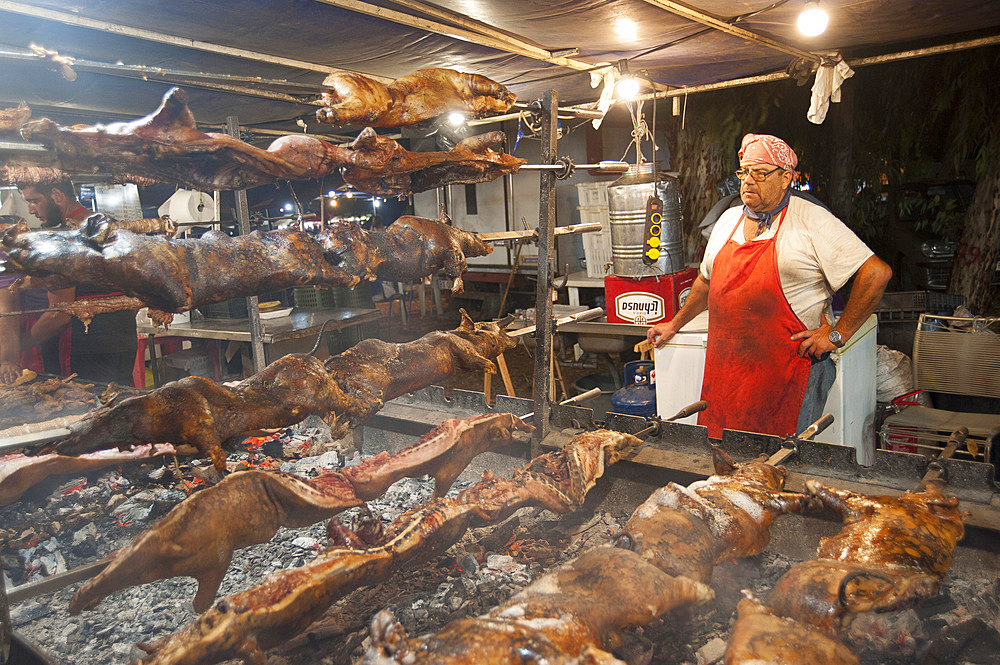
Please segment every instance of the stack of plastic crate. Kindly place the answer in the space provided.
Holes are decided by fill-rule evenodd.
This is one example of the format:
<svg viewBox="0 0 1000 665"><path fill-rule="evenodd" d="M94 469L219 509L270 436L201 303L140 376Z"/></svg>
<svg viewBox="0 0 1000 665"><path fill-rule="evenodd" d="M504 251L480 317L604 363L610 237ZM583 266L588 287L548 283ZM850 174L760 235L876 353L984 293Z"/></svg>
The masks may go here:
<svg viewBox="0 0 1000 665"><path fill-rule="evenodd" d="M602 228L600 232L584 233L582 237L588 277L604 277L606 273L605 266L612 261L611 252L610 223L607 192L608 182L597 182L576 183L579 200L578 210L580 223L600 223Z"/></svg>
<svg viewBox="0 0 1000 665"><path fill-rule="evenodd" d="M886 292L875 310L879 320L878 343L903 352L908 355L912 355L914 337L920 315L926 313L951 316L956 308L964 304L964 295L933 291Z"/></svg>

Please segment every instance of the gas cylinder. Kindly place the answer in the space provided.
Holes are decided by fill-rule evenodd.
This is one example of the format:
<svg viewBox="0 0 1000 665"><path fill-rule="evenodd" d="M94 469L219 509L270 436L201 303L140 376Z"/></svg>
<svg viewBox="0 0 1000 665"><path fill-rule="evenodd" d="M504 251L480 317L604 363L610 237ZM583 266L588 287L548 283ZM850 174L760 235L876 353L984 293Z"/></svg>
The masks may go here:
<svg viewBox="0 0 1000 665"><path fill-rule="evenodd" d="M647 417L652 417L656 415L656 404L655 389L652 378L654 363L650 361L633 361L625 364L624 375L625 387L618 390L612 395L612 411L623 414Z"/></svg>

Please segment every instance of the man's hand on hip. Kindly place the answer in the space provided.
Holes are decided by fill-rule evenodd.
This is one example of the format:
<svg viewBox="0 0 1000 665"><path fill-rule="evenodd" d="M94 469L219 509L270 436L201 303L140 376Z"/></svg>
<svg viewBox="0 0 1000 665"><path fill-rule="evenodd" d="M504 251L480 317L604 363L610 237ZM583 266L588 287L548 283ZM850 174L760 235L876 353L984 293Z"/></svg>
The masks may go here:
<svg viewBox="0 0 1000 665"><path fill-rule="evenodd" d="M797 352L799 357L811 356L819 360L826 353L836 350L838 347L830 341L829 336L832 326L824 323L818 329L802 331L791 336L791 340L795 341L799 340L803 340L799 347Z"/></svg>
<svg viewBox="0 0 1000 665"><path fill-rule="evenodd" d="M670 322L663 322L651 326L647 331L647 341L656 348L664 346L676 333L676 331Z"/></svg>

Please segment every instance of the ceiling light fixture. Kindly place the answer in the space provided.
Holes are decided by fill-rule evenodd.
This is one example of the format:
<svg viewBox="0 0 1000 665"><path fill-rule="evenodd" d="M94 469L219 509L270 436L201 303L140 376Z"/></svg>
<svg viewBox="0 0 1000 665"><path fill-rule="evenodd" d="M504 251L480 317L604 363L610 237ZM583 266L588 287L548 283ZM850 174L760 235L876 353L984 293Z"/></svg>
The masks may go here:
<svg viewBox="0 0 1000 665"><path fill-rule="evenodd" d="M827 28L829 21L829 15L821 8L818 0L810 0L805 3L803 11L799 15L797 21L797 26L799 30L803 35L811 37L817 36L823 33Z"/></svg>
<svg viewBox="0 0 1000 665"><path fill-rule="evenodd" d="M621 59L615 64L621 77L615 88L618 98L624 100L632 100L639 94L640 85L639 80L632 76L629 70L628 61L625 59Z"/></svg>

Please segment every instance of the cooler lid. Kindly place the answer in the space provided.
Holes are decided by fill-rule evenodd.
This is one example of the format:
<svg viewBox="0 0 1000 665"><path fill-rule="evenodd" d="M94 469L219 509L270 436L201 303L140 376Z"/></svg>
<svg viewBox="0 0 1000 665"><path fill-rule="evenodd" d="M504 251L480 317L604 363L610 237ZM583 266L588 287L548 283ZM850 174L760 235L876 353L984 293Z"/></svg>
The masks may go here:
<svg viewBox="0 0 1000 665"><path fill-rule="evenodd" d="M706 309L680 329L679 333L691 333L708 332L708 312Z"/></svg>

